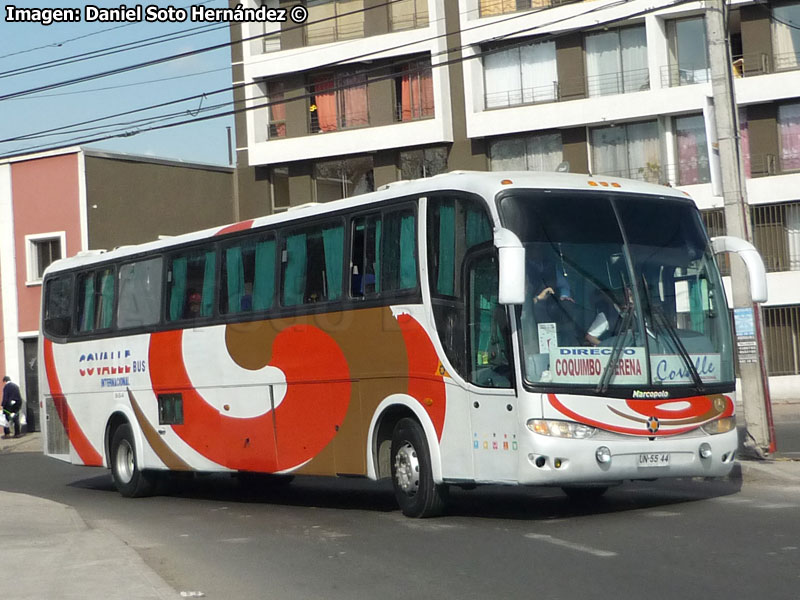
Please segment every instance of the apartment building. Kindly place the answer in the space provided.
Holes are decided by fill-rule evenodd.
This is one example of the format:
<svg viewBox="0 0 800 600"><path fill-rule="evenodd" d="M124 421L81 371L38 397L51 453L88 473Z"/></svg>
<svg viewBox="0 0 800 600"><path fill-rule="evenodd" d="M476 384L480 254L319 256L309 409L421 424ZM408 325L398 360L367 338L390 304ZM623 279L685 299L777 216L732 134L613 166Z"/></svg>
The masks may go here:
<svg viewBox="0 0 800 600"><path fill-rule="evenodd" d="M703 2L655 0L593 0L305 0L308 22L232 24L232 59L238 109L237 127L239 203L242 217L263 214L310 202L322 202L368 191L397 179L430 176L448 170L553 170L565 162L571 171L624 176L682 188L695 199L713 236L726 232L721 197L713 196L704 110L711 92ZM742 147L755 242L767 263L770 299L764 310L769 370L776 393L790 393L800 385L800 1L762 2L731 0L727 17ZM259 0L270 7L291 6L298 2Z"/></svg>

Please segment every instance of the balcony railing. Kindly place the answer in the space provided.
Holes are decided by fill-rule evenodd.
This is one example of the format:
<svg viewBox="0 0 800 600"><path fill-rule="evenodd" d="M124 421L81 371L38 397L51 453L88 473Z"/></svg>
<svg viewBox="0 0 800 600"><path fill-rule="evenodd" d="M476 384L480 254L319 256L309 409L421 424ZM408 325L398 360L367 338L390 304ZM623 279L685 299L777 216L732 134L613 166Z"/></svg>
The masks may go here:
<svg viewBox="0 0 800 600"><path fill-rule="evenodd" d="M706 83L710 81L710 69L706 67L689 67L673 64L669 65L665 65L661 67L661 79L662 87L673 87Z"/></svg>
<svg viewBox="0 0 800 600"><path fill-rule="evenodd" d="M494 16L511 13L529 10L546 9L568 4L587 1L588 0L480 0L479 9L480 17Z"/></svg>
<svg viewBox="0 0 800 600"><path fill-rule="evenodd" d="M642 69L630 70L626 71L589 76L586 78L588 94L591 97L645 91L650 89L649 71L646 67Z"/></svg>
<svg viewBox="0 0 800 600"><path fill-rule="evenodd" d="M763 311L768 371L768 375L800 375L800 306L765 307Z"/></svg>
<svg viewBox="0 0 800 600"><path fill-rule="evenodd" d="M533 87L512 89L508 90L489 93L486 94L486 109L499 108L505 108L522 105L554 102L558 100L559 96L559 84L557 81L545 85Z"/></svg>

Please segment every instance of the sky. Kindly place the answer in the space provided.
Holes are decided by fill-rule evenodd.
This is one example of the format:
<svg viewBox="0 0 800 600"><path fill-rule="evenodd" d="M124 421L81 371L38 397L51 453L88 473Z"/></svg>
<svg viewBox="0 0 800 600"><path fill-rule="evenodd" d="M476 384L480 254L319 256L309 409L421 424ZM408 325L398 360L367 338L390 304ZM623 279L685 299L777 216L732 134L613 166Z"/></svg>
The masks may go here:
<svg viewBox="0 0 800 600"><path fill-rule="evenodd" d="M229 165L228 129L235 149L233 116L229 116L148 132L143 129L231 110L232 92L208 94L231 86L230 51L227 47L81 83L13 96L18 93L229 42L228 23L192 22L189 17L180 22L145 22L147 6L185 8L196 5L214 8L227 8L227 0L158 0L143 3L142 21L125 22L85 22L86 5L117 9L125 2L101 0L85 4L48 0L4 0L0 17L0 157L74 144L102 150L221 165ZM26 9L80 8L81 22L49 24L9 22L8 5ZM63 131L57 136L13 139L194 96L198 97L168 106L77 126L85 131ZM114 47L167 35L186 33L184 38L127 50ZM113 54L46 68L47 63L98 51L107 51ZM110 134L107 128L89 129L116 123L115 132L126 135L101 141L83 142ZM127 8L138 6L135 1L128 1Z"/></svg>

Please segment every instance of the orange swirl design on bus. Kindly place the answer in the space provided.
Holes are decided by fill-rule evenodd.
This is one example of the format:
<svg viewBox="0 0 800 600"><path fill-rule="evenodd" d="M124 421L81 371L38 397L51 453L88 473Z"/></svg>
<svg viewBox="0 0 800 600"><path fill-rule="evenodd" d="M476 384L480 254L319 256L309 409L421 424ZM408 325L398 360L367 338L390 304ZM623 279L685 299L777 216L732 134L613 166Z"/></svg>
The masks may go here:
<svg viewBox="0 0 800 600"><path fill-rule="evenodd" d="M285 375L287 386L286 395L276 409L252 418L227 417L206 401L194 387L187 372L182 351L182 330L156 333L151 336L149 355L153 388L156 394L182 393L185 424L171 426L179 437L205 457L228 468L239 470L273 472L293 469L310 460L331 442L343 420L350 402L351 386L348 366L342 351L330 335L311 325L294 325L279 332L271 345L268 365L279 368Z"/></svg>
<svg viewBox="0 0 800 600"><path fill-rule="evenodd" d="M632 435L653 437L674 435L690 431L702 424L716 419L732 416L734 412L734 404L728 396L720 395L665 399L660 401L631 399L618 401L618 405L623 405L630 411L624 411L607 402L604 407L614 416L618 416L621 420L643 424L640 428L626 427L610 421L588 416L570 408L554 394L548 394L548 402L561 413L574 421L609 431ZM689 404L680 408L669 408L669 404ZM654 431L652 425L654 418L660 426ZM580 400L583 406L587 406L585 398Z"/></svg>

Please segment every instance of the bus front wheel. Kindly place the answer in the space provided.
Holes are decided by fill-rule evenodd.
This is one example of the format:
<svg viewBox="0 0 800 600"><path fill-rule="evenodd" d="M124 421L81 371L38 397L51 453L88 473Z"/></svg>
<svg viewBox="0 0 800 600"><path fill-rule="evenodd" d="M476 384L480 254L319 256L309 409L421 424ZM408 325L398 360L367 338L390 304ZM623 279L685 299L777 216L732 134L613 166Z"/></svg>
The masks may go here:
<svg viewBox="0 0 800 600"><path fill-rule="evenodd" d="M143 471L139 468L136 454L133 433L130 425L126 423L119 426L114 433L111 444L111 466L112 476L115 486L123 497L140 497L153 494L155 486L155 475L150 472Z"/></svg>
<svg viewBox="0 0 800 600"><path fill-rule="evenodd" d="M395 496L404 515L415 518L435 516L443 511L446 499L447 487L442 484L436 484L433 479L430 453L428 449L426 438L421 426L413 419L405 418L400 420L394 428L391 446L391 472Z"/></svg>

